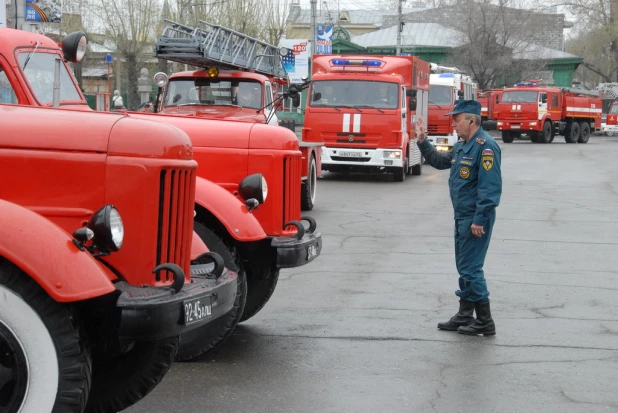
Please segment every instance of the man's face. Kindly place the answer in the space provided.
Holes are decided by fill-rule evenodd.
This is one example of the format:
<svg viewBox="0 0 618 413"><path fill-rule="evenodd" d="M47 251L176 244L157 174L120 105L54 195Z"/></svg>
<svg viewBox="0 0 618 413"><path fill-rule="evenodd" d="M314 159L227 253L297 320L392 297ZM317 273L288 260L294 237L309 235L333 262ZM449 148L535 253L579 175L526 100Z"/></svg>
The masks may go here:
<svg viewBox="0 0 618 413"><path fill-rule="evenodd" d="M466 113L460 113L452 116L452 125L454 129L458 136L467 139L469 134L471 125L470 126L471 119L466 120Z"/></svg>

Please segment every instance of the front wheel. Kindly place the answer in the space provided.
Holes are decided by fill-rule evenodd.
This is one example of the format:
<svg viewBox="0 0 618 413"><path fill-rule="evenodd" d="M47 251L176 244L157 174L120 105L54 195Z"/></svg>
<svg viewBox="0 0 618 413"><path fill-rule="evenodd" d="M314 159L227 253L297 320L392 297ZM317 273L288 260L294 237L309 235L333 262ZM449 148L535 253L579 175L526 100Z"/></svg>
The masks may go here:
<svg viewBox="0 0 618 413"><path fill-rule="evenodd" d="M508 131L502 131L502 139L504 143L512 143L514 139L514 136L512 132Z"/></svg>
<svg viewBox="0 0 618 413"><path fill-rule="evenodd" d="M273 294L279 277L279 270L273 270L264 267L262 268L263 274L252 274L252 276L248 278L248 289L246 303L240 322L246 321L257 314L266 304ZM257 270L254 268L252 269L248 269L249 272Z"/></svg>
<svg viewBox="0 0 618 413"><path fill-rule="evenodd" d="M311 155L307 179L301 183L301 209L304 211L308 211L312 210L315 204L316 197L317 181L317 169L315 156Z"/></svg>
<svg viewBox="0 0 618 413"><path fill-rule="evenodd" d="M82 413L89 395L91 379L91 357L89 349L74 312L70 306L56 302L34 281L11 263L5 261L0 264L0 412L23 412Z"/></svg>
<svg viewBox="0 0 618 413"><path fill-rule="evenodd" d="M553 135L553 131L551 122L547 120L548 121L545 121L543 125L543 129L539 136L538 142L541 143L551 143Z"/></svg>
<svg viewBox="0 0 618 413"><path fill-rule="evenodd" d="M218 253L222 257L227 268L237 272L237 291L233 307L229 312L204 326L182 334L180 338L180 345L175 360L180 361L187 361L199 356L224 343L232 334L239 322L244 310L247 291L247 282L245 270L236 250L227 246L215 233L198 222L194 222L194 229L211 252Z"/></svg>

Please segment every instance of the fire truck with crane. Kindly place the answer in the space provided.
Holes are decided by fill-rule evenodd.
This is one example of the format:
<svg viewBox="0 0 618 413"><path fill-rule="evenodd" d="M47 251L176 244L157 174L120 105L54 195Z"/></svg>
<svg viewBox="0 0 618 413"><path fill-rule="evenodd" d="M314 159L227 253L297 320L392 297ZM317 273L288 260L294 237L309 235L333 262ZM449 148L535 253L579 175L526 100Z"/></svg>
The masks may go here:
<svg viewBox="0 0 618 413"><path fill-rule="evenodd" d="M165 87L158 111L162 113L192 116L202 119L217 119L278 125L277 111L282 105L282 93L277 92L284 86L288 86L289 80L280 58L288 53L288 49L275 46L222 26L200 21L198 27L192 27L168 20L164 20L166 26L157 41L155 55L159 58L200 68L200 70L175 73L167 78L162 72L157 81ZM320 175L321 142L305 142L301 140L298 144L302 154L301 179L301 210L312 210L316 201L317 179Z"/></svg>
<svg viewBox="0 0 618 413"><path fill-rule="evenodd" d="M311 83L308 95L302 134L303 141L323 141L322 169L333 172L356 171L364 172L393 173L395 181L403 182L408 174L420 175L422 171L422 157L416 143L414 128L417 114L427 120L427 109L429 89L429 63L411 56L324 55L314 57Z"/></svg>
<svg viewBox="0 0 618 413"><path fill-rule="evenodd" d="M301 157L296 136L286 128L241 122L196 119L192 116L160 115L119 111L120 115L135 119L145 119L158 122L163 130L178 122L180 129L185 129L193 142L192 154L198 165L194 199L194 229L209 249L223 256L226 267L237 273L238 292L232 310L206 327L193 330L182 336L176 359L190 359L209 350L229 337L238 323L254 316L265 306L275 290L280 269L308 264L320 255L322 245L321 234L316 231L317 224L312 217L300 217L300 169ZM4 28L0 33L0 84L9 85L12 91L0 93L3 102L31 106L56 107L70 111L91 111L64 57L62 48L48 37L36 33ZM202 172L232 169L235 175L221 185L204 178ZM207 155L218 152L227 156L223 161L216 156ZM147 134L142 134L142 139L149 138ZM306 228L301 221L309 222Z"/></svg>
<svg viewBox="0 0 618 413"><path fill-rule="evenodd" d="M439 151L447 151L451 150L458 139L457 135L453 128L451 119L444 114L451 112L455 104L458 99L473 100L477 99L476 88L476 84L470 77L454 67L448 67L431 63L430 86L429 92L428 125L427 129L429 142Z"/></svg>
<svg viewBox="0 0 618 413"><path fill-rule="evenodd" d="M87 42L82 32L68 35L59 46L43 35L5 28L0 30L0 117L2 121L0 168L4 177L0 189L0 412L107 412L124 410L147 395L165 376L177 351L179 336L214 325L233 309L237 290L237 274L225 269L222 257L208 250L192 230L197 167L188 135L177 128L112 113L41 107L59 101L81 108L84 98L70 76L66 62L78 62L84 55Z"/></svg>
<svg viewBox="0 0 618 413"><path fill-rule="evenodd" d="M602 127L602 131L608 136L612 136L618 133L618 83L602 83L598 85L597 89L603 93L603 110L605 118L605 123Z"/></svg>
<svg viewBox="0 0 618 413"><path fill-rule="evenodd" d="M564 135L566 143L587 143L592 131L600 130L602 114L601 92L581 89L538 86L539 80L530 80L526 82L518 83L515 87L504 89L499 103L495 105L495 114L497 121L497 129L502 131L502 139L504 143L512 143L515 138L520 138L523 133L529 135L532 143L551 143L556 135Z"/></svg>

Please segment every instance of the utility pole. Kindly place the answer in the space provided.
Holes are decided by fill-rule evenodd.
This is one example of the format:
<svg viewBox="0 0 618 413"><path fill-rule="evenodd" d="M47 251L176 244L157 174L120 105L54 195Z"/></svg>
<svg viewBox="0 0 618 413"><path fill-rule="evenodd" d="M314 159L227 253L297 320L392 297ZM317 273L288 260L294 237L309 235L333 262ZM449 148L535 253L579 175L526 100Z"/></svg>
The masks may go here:
<svg viewBox="0 0 618 413"><path fill-rule="evenodd" d="M403 20L402 11L402 4L404 0L398 0L398 21L397 40L396 55L399 56L401 55L401 35L403 28L404 22L403 24L402 18Z"/></svg>
<svg viewBox="0 0 618 413"><path fill-rule="evenodd" d="M317 11L316 13L317 0L310 0L311 8L311 37L310 35L311 43L311 64L309 72L310 74L313 73L313 63L314 57L316 50L316 17Z"/></svg>
<svg viewBox="0 0 618 413"><path fill-rule="evenodd" d="M14 28L19 30L23 30L23 26L26 22L25 16L26 2L25 0L14 0L15 23L15 27Z"/></svg>

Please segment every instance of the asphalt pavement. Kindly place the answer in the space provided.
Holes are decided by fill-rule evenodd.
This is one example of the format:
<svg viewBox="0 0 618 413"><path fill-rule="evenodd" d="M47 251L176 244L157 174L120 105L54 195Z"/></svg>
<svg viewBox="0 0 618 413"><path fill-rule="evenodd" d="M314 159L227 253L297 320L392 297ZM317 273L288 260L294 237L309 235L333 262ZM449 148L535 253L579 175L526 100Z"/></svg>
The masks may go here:
<svg viewBox="0 0 618 413"><path fill-rule="evenodd" d="M148 396L125 412L139 413L170 412L240 413L491 412L617 412L618 404L618 137L592 136L588 144L566 144L561 136L548 146L519 140L507 145L498 140L502 151L503 196L485 266L497 336L473 337L437 330L436 324L451 317L458 308L453 239L453 215L447 187L448 171L438 171L425 164L422 176L408 177L404 183L393 182L391 175L327 174L319 180L317 205L309 214L316 219L323 238L322 256L308 266L282 271L276 292L263 311L240 326L224 346L190 363L175 363L160 385Z"/></svg>

